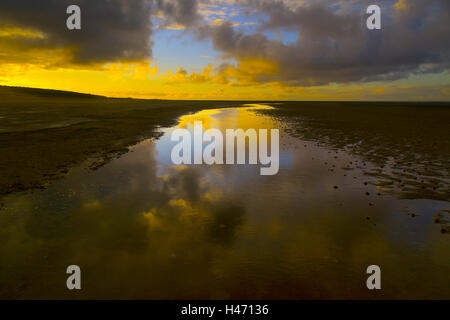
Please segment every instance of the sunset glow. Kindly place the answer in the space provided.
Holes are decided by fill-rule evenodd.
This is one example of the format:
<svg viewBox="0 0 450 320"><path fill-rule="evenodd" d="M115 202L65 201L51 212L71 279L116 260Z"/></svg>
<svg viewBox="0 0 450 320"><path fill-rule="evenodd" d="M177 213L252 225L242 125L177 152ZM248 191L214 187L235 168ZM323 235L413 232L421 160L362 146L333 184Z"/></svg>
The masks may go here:
<svg viewBox="0 0 450 320"><path fill-rule="evenodd" d="M76 1L82 10L82 30L67 30L64 25L67 15L64 8L67 1L61 1L61 5L48 8L43 4L41 18L26 19L28 11L34 8L30 1L20 1L21 5L8 6L8 0L0 3L0 84L66 90L117 97L173 99L308 100L450 100L450 80L448 64L445 58L449 51L448 2L435 0L424 10L420 1L392 0L382 2L383 30L371 31L365 29L365 7L370 2L339 1L317 2L305 0L277 2L265 1L200 0L156 2L143 0L114 7L94 7L87 1ZM102 21L94 21L98 9L105 17Z"/></svg>

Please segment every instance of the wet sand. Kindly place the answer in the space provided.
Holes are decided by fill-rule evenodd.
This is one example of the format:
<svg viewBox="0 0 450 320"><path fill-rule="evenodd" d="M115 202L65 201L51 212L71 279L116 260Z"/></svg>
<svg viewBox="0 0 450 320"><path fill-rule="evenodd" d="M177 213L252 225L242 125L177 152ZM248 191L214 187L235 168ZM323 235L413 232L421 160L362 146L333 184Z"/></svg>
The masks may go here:
<svg viewBox="0 0 450 320"><path fill-rule="evenodd" d="M235 106L237 104L224 101L173 101L126 99L117 99L60 91L0 86L0 169L0 206L4 195L27 190L45 188L51 182L64 176L70 168L90 158L97 159L92 165L93 168L99 167L126 152L128 147L144 139L158 136L156 129L161 126L168 126L174 124L177 117L183 114L217 106Z"/></svg>
<svg viewBox="0 0 450 320"><path fill-rule="evenodd" d="M352 117L347 139L340 116L308 109L321 104L307 104L304 110L287 104L272 104L275 108L235 108L208 110L179 118L178 127L187 127L195 120L201 120L211 128L281 128L280 173L275 176L259 176L259 166L172 166L170 159L171 142L168 134L177 127L161 128L157 138L147 139L129 148L127 152L94 171L90 169L97 160L92 158L70 169L64 178L53 182L44 190L14 193L4 198L4 206L0 211L1 239L0 298L54 298L231 299L450 299L450 238L446 231L449 225L448 170L446 154L444 129L438 128L434 137L442 152L436 156L417 145L400 147L402 139L393 137L391 131L377 131L379 126L357 125L358 116ZM415 180L436 179L437 188L418 194L416 188L409 192L395 181L399 163L410 169L411 178L401 180L408 188ZM71 264L79 264L83 271L83 291L70 293L65 287L65 268ZM370 291L365 287L366 267L372 264L380 265L382 272L382 291ZM440 107L435 110L419 112L418 119L426 115L437 127L449 113ZM427 138L434 134L412 130L406 136L420 132ZM386 150L380 141L386 141L395 149ZM409 164L402 161L406 152L406 159L418 159ZM419 169L434 168L424 176ZM376 119L368 110L370 122ZM370 106L359 106L366 111Z"/></svg>
<svg viewBox="0 0 450 320"><path fill-rule="evenodd" d="M281 122L290 124L289 134L309 141L313 141L336 150L344 150L363 159L360 163L345 163L345 169L362 168L366 176L376 178L377 184L396 193L403 198L418 199L422 198L448 201L450 197L450 144L448 138L450 134L450 103L406 103L338 102L306 103L279 103L276 109L262 111L266 114L278 118ZM369 162L373 165L369 168L365 165Z"/></svg>

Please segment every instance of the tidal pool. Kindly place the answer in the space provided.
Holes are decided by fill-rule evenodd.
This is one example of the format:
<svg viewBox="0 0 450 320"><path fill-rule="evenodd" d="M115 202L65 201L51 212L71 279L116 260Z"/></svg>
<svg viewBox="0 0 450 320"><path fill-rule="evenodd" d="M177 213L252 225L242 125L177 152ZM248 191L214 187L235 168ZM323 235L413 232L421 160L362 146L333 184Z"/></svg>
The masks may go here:
<svg viewBox="0 0 450 320"><path fill-rule="evenodd" d="M88 170L90 163L73 168L65 178L53 183L43 190L12 194L4 199L4 207L0 209L0 298L50 298L73 299L106 298L131 299L333 299L450 298L450 235L441 233L442 224L435 221L440 218L447 224L449 201L422 199L400 199L374 178L363 173L373 165L343 150L329 147L289 135L289 125L258 111L270 106L252 105L247 107L207 110L181 117L177 127L187 127L196 120L201 120L205 128L280 129L280 170L276 176L260 176L260 165L202 165L176 166L171 163L170 154L174 142L170 142L170 132L176 128L161 128L161 138L146 140L130 148L129 152L95 171ZM69 291L66 287L66 267L75 264L82 269L82 291ZM366 267L376 264L381 268L381 290L369 291L366 286Z"/></svg>

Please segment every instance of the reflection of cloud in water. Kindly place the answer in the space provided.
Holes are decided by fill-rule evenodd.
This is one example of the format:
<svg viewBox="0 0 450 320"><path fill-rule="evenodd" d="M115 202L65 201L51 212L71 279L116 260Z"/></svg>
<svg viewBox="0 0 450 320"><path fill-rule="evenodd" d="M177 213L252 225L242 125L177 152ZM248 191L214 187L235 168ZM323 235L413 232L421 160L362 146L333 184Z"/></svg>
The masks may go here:
<svg viewBox="0 0 450 320"><path fill-rule="evenodd" d="M424 200L420 201L398 200L390 196L376 196L376 186L362 184L366 177L356 169L350 173L341 169L352 157L342 152L330 154L327 150L282 134L283 151L289 159L278 175L269 177L260 176L257 168L250 166L172 166L160 160L165 139L144 142L132 148L131 152L92 173L77 167L64 179L56 182L46 190L9 196L0 216L1 297L114 298L373 298L374 294L364 289L366 266L376 263L382 266L384 283L390 288L374 296L383 298L396 297L448 297L449 267L445 259L449 242L448 237L441 235L432 220L436 212L445 207L446 203ZM269 119L244 110L231 110L227 113L212 113L216 120L220 118L229 123L251 126L274 125ZM65 268L71 264L80 264L83 274L83 291L74 293L65 289ZM413 218L401 212L406 206L422 214Z"/></svg>

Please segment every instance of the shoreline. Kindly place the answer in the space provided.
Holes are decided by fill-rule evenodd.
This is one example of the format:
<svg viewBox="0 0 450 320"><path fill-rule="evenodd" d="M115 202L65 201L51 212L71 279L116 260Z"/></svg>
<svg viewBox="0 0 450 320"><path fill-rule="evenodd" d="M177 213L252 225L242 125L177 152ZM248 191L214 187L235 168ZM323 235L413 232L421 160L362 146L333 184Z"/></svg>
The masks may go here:
<svg viewBox="0 0 450 320"><path fill-rule="evenodd" d="M160 134L157 128L173 126L180 116L206 109L243 106L249 101L179 101L120 99L84 95L80 97L74 93L21 88L0 87L0 94L4 97L0 102L0 152L4 155L0 159L0 207L2 197L12 193L45 188L50 182L64 177L70 168L89 159L95 159L90 169L94 170L127 152L129 147L149 138L157 138ZM450 170L449 158L450 152L443 138L449 133L445 125L450 116L450 103L376 103L334 102L283 102L271 104L275 109L258 111L293 125L291 134L336 148L350 148L352 152L380 165L378 171L369 174L381 177L384 182L397 185L401 188L410 187L402 197L421 197L448 201L450 193L444 172ZM386 175L383 169L390 157L396 160L395 167L402 172L401 176ZM419 180L413 179L416 174L423 176L431 175L432 179ZM411 168L410 164L417 164L421 167Z"/></svg>
<svg viewBox="0 0 450 320"><path fill-rule="evenodd" d="M9 95L2 91L13 89L4 86L0 91L4 98L0 102L0 151L3 155L0 160L0 199L9 194L36 189L44 189L48 183L65 176L70 168L89 159L99 159L91 169L95 170L117 157L127 152L129 147L145 139L157 137L160 133L155 129L173 125L181 115L201 110L222 107L236 107L246 102L212 101L162 101L106 98L93 96L73 97L64 93L44 92L34 89L22 89L14 95Z"/></svg>

